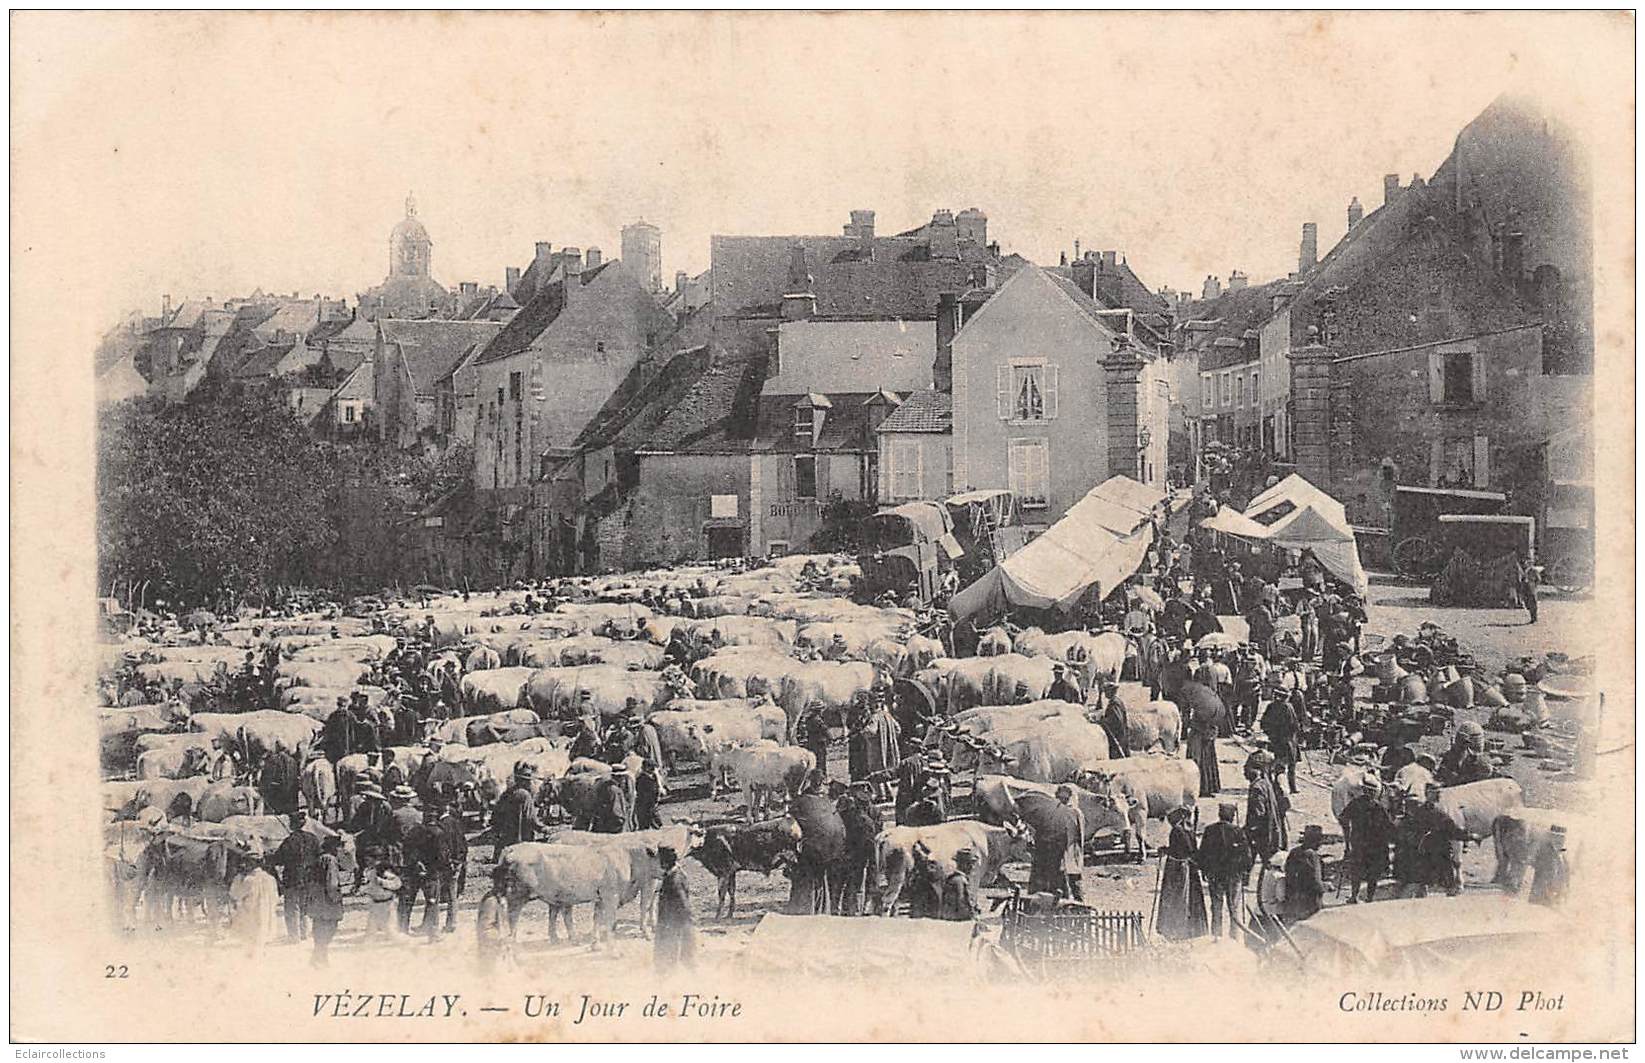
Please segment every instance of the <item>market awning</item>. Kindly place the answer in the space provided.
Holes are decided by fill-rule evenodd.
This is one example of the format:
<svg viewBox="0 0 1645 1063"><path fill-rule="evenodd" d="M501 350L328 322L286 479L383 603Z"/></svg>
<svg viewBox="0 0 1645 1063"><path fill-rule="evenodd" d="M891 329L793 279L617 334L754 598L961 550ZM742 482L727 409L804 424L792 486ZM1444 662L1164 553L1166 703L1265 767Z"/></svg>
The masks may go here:
<svg viewBox="0 0 1645 1063"><path fill-rule="evenodd" d="M1137 571L1154 537L1148 518L1166 494L1123 477L1114 477L1091 491L1050 528L954 597L950 607L956 618L978 615L995 616L1014 608L1054 608L1069 611L1091 586L1097 586L1105 596Z"/></svg>
<svg viewBox="0 0 1645 1063"><path fill-rule="evenodd" d="M1359 558L1353 528L1347 521L1344 507L1336 500L1298 475L1294 474L1257 496L1242 514L1225 507L1201 524L1214 530L1288 549L1309 551L1331 575L1348 584L1360 595L1368 594L1369 582ZM1289 505L1276 520L1271 515ZM1267 513L1272 523L1263 523L1260 518Z"/></svg>
<svg viewBox="0 0 1645 1063"><path fill-rule="evenodd" d="M1217 513L1201 521L1201 526L1217 532L1255 539L1266 538L1270 529L1228 506L1219 506Z"/></svg>

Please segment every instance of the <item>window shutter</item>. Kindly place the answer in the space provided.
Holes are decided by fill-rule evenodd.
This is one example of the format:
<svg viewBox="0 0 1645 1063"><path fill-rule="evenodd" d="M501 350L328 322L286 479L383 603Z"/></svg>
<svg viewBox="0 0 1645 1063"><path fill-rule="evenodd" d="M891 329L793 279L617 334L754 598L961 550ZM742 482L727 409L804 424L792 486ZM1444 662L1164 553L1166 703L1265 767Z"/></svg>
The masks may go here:
<svg viewBox="0 0 1645 1063"><path fill-rule="evenodd" d="M923 498L924 494L923 477L923 460L925 448L917 442L913 444L915 461L914 462L915 473L913 478L912 497Z"/></svg>
<svg viewBox="0 0 1645 1063"><path fill-rule="evenodd" d="M884 497L895 498L897 488L896 475L898 443L894 440L887 440L881 463L880 476L882 485L881 490Z"/></svg>
<svg viewBox="0 0 1645 1063"><path fill-rule="evenodd" d="M1032 482L1037 493L1036 497L1044 501L1049 501L1049 474L1048 463L1049 451L1048 444L1042 440L1033 450L1034 473L1032 477Z"/></svg>
<svg viewBox="0 0 1645 1063"><path fill-rule="evenodd" d="M1436 439L1431 442L1430 455L1429 486L1437 486L1444 469L1445 454L1443 440Z"/></svg>
<svg viewBox="0 0 1645 1063"><path fill-rule="evenodd" d="M830 460L829 456L819 454L815 459L814 469L815 473L815 484L814 497L820 500L828 498L830 494L829 464Z"/></svg>
<svg viewBox="0 0 1645 1063"><path fill-rule="evenodd" d="M1471 370L1472 400L1476 403L1483 403L1487 398L1487 377L1485 359L1478 351L1469 354Z"/></svg>
<svg viewBox="0 0 1645 1063"><path fill-rule="evenodd" d="M1009 419L1011 415L1013 397L1011 392L1012 372L1010 365L1001 365L996 367L997 381L997 414L1000 419Z"/></svg>
<svg viewBox="0 0 1645 1063"><path fill-rule="evenodd" d="M1489 486L1489 444L1488 437L1484 435L1476 435L1473 440L1474 454L1474 487L1483 489Z"/></svg>
<svg viewBox="0 0 1645 1063"><path fill-rule="evenodd" d="M1024 474L1025 447L1021 443L1013 442L1008 445L1008 487L1017 497L1021 498L1025 496L1027 486Z"/></svg>
<svg viewBox="0 0 1645 1063"><path fill-rule="evenodd" d="M1057 418L1058 408L1058 366L1051 364L1044 366L1043 386L1044 417L1047 421Z"/></svg>
<svg viewBox="0 0 1645 1063"><path fill-rule="evenodd" d="M1445 401L1444 390L1444 358L1439 352L1435 351L1429 354L1429 398L1431 403L1438 404Z"/></svg>

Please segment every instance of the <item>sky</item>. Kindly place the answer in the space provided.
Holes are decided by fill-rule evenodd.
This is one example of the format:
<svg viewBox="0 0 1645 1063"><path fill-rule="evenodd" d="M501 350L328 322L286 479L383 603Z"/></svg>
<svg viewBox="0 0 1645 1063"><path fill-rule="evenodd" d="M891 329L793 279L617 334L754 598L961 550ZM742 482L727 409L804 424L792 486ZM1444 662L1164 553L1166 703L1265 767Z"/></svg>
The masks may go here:
<svg viewBox="0 0 1645 1063"><path fill-rule="evenodd" d="M1073 246L1121 251L1147 284L1197 291L1204 276L1242 270L1256 283L1294 270L1302 222L1318 222L1321 255L1343 234L1350 196L1375 209L1386 173L1431 175L1463 126L1502 90L1531 88L1568 113L1617 104L1600 71L1631 72L1631 22L1620 32L1613 16L1526 14L815 15L811 14L38 14L13 16L13 262L75 288L104 323L129 307L157 311L161 294L230 296L255 289L353 296L384 277L390 232L412 191L432 239L435 278L500 285L505 266L528 264L536 240L618 253L620 226L641 217L662 227L664 276L708 268L710 234L837 234L853 208L875 209L884 234L918 226L936 209L983 208L992 240L1047 265Z"/></svg>

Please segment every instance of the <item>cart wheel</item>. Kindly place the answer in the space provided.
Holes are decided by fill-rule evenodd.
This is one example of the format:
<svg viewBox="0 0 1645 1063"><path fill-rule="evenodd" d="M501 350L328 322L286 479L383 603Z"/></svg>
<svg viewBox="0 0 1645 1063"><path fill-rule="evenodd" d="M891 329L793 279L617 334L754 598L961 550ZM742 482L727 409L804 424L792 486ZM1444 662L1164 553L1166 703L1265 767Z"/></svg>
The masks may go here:
<svg viewBox="0 0 1645 1063"><path fill-rule="evenodd" d="M1439 547L1426 537L1414 536L1400 542L1393 550L1392 559L1396 572L1407 577L1424 577L1432 575L1442 566Z"/></svg>
<svg viewBox="0 0 1645 1063"><path fill-rule="evenodd" d="M1546 568L1542 581L1563 588L1574 588L1581 583L1577 562L1571 556L1562 556Z"/></svg>

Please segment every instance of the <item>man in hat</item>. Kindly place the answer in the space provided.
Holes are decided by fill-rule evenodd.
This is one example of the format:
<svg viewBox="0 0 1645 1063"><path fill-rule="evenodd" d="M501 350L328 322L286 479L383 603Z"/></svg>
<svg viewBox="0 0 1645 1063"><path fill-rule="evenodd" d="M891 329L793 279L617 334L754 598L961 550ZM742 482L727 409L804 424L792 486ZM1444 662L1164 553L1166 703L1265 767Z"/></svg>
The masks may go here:
<svg viewBox="0 0 1645 1063"><path fill-rule="evenodd" d="M905 823L906 810L920 798L923 792L926 776L926 761L927 751L915 736L910 735L904 742L905 754L897 767L897 786L894 804L895 822L900 825Z"/></svg>
<svg viewBox="0 0 1645 1063"><path fill-rule="evenodd" d="M403 866L405 862L405 845L413 830L423 823L423 813L415 806L418 795L409 786L402 784L386 790L391 810L391 814L387 832L388 844L387 858L396 866Z"/></svg>
<svg viewBox="0 0 1645 1063"><path fill-rule="evenodd" d="M650 756L642 756L641 768L635 780L634 830L646 830L663 827L663 823L658 811L661 783L656 766Z"/></svg>
<svg viewBox="0 0 1645 1063"><path fill-rule="evenodd" d="M1490 778L1495 770L1484 754L1485 735L1482 726L1477 722L1470 720L1459 724L1452 746L1442 757L1439 763L1438 778L1442 785L1455 786Z"/></svg>
<svg viewBox="0 0 1645 1063"><path fill-rule="evenodd" d="M975 919L981 911L972 883L971 877L976 865L976 854L970 847L962 847L954 853L954 867L938 885L938 918L950 921L967 921Z"/></svg>
<svg viewBox="0 0 1645 1063"><path fill-rule="evenodd" d="M401 934L409 933L411 915L419 895L423 896L425 904L423 921L418 930L431 938L438 932L441 896L451 896L454 874L448 862L445 844L439 824L439 809L432 804L424 809L418 822L407 830L403 838L402 890L399 895L398 915Z"/></svg>
<svg viewBox="0 0 1645 1063"><path fill-rule="evenodd" d="M1460 891L1460 870L1453 842L1464 839L1465 835L1437 805L1442 791L1437 783L1428 783L1425 788L1424 801L1401 821L1396 836L1396 872L1400 870L1398 856L1401 840L1407 852L1405 871L1411 878L1401 880L1402 896L1426 896L1429 887L1441 888L1451 895Z"/></svg>
<svg viewBox="0 0 1645 1063"><path fill-rule="evenodd" d="M678 865L678 852L670 846L658 846L657 855L662 877L658 885L654 945L654 966L659 973L665 973L677 967L692 969L695 963L696 940L693 915L691 911L689 886L683 869Z"/></svg>
<svg viewBox="0 0 1645 1063"><path fill-rule="evenodd" d="M1529 615L1528 624L1536 624L1538 617L1538 587L1539 577L1538 568L1522 550L1518 555L1516 561L1516 583L1521 603L1526 609Z"/></svg>
<svg viewBox="0 0 1645 1063"><path fill-rule="evenodd" d="M530 763L521 763L516 766L510 786L499 799L492 812L491 825L494 847L492 859L494 863L500 860L502 852L507 846L520 842L535 841L542 828L537 812L534 796L535 769Z"/></svg>
<svg viewBox="0 0 1645 1063"><path fill-rule="evenodd" d="M1099 724L1107 734L1116 759L1130 757L1128 708L1120 694L1119 685L1111 677L1100 680L1101 702Z"/></svg>
<svg viewBox="0 0 1645 1063"><path fill-rule="evenodd" d="M868 892L868 874L873 865L877 835L884 829L884 817L875 803L872 785L864 780L851 783L848 791L837 795L836 808L845 829L845 849L838 872L832 877L833 907L836 914L859 915L863 912Z"/></svg>
<svg viewBox="0 0 1645 1063"><path fill-rule="evenodd" d="M267 812L274 815L287 814L297 809L299 796L300 768L294 756L283 749L277 748L265 756L260 769L258 789L263 798Z"/></svg>
<svg viewBox="0 0 1645 1063"><path fill-rule="evenodd" d="M1290 794L1298 793L1295 770L1300 754L1300 723L1289 697L1279 696L1270 701L1261 719L1261 727L1268 739L1269 747L1277 762L1285 768Z"/></svg>
<svg viewBox="0 0 1645 1063"><path fill-rule="evenodd" d="M1218 803L1218 820L1206 828L1200 841L1197 859L1210 895L1211 917L1211 931L1214 936L1223 936L1223 908L1227 908L1229 936L1233 936L1234 924L1243 903L1243 893L1253 861L1250 844L1243 832L1235 825L1238 809L1236 803L1224 801Z"/></svg>
<svg viewBox="0 0 1645 1063"><path fill-rule="evenodd" d="M1066 827L1067 841L1062 864L1063 884L1062 893L1076 901L1083 901L1082 879L1084 863L1085 816L1075 802L1073 788L1067 784L1057 786L1055 794L1059 806L1058 813Z"/></svg>
<svg viewBox="0 0 1645 1063"><path fill-rule="evenodd" d="M597 759L600 751L601 745L597 716L593 706L593 691L583 690L580 696L578 730L572 741L568 750L568 756L573 761L582 758Z"/></svg>
<svg viewBox="0 0 1645 1063"><path fill-rule="evenodd" d="M795 724L795 743L813 754L817 769L827 775L828 730L821 706L811 705L803 709Z"/></svg>
<svg viewBox="0 0 1645 1063"><path fill-rule="evenodd" d="M591 830L598 833L622 833L629 825L629 807L627 787L629 780L629 772L625 763L619 762L612 766L612 772L597 785L595 793Z"/></svg>
<svg viewBox="0 0 1645 1063"><path fill-rule="evenodd" d="M314 947L311 961L314 966L327 966L329 946L344 914L338 855L342 846L341 836L334 835L324 839L316 866L308 910L312 925Z"/></svg>
<svg viewBox="0 0 1645 1063"><path fill-rule="evenodd" d="M304 920L320 855L320 840L306 829L307 814L299 810L291 813L288 822L290 832L275 850L270 859L271 865L278 869L280 886L284 895L284 914L288 941L298 941L305 937Z"/></svg>
<svg viewBox="0 0 1645 1063"><path fill-rule="evenodd" d="M1285 893L1282 916L1287 923L1293 924L1308 918L1320 910L1324 893L1322 866L1319 850L1324 840L1323 828L1318 824L1309 824L1304 827L1300 844L1289 852L1285 865Z"/></svg>
<svg viewBox="0 0 1645 1063"><path fill-rule="evenodd" d="M1047 692L1047 699L1064 701L1073 704L1083 704L1083 696L1077 684L1068 677L1066 665L1055 662L1052 667L1053 673L1053 681Z"/></svg>
<svg viewBox="0 0 1645 1063"><path fill-rule="evenodd" d="M828 651L824 655L827 659L838 661L846 659L849 655L849 646L841 633L836 632L831 638Z"/></svg>
<svg viewBox="0 0 1645 1063"><path fill-rule="evenodd" d="M1365 886L1366 902L1373 901L1377 884L1389 869L1389 850L1395 839L1395 824L1381 800L1383 787L1380 778L1373 771L1367 771L1359 794L1354 797L1343 810L1339 818L1343 826L1345 847L1344 868L1350 883L1350 904L1357 903L1361 884Z"/></svg>
<svg viewBox="0 0 1645 1063"><path fill-rule="evenodd" d="M1278 800L1268 770L1273 760L1272 755L1263 750L1258 750L1249 756L1244 767L1244 774L1248 781L1248 789L1245 831L1253 853L1263 863L1282 847L1283 828Z"/></svg>
<svg viewBox="0 0 1645 1063"><path fill-rule="evenodd" d="M871 780L871 799L883 799L889 796L889 785L884 779L885 774L895 770L899 762L898 751L901 744L902 729L895 715L890 684L881 682L873 688L869 713L862 725L861 732L864 749L866 778Z"/></svg>
<svg viewBox="0 0 1645 1063"><path fill-rule="evenodd" d="M387 856L393 840L393 812L377 781L368 774L355 783L355 794L359 801L345 831L356 836L357 854L354 888L358 889L363 882L364 870Z"/></svg>

